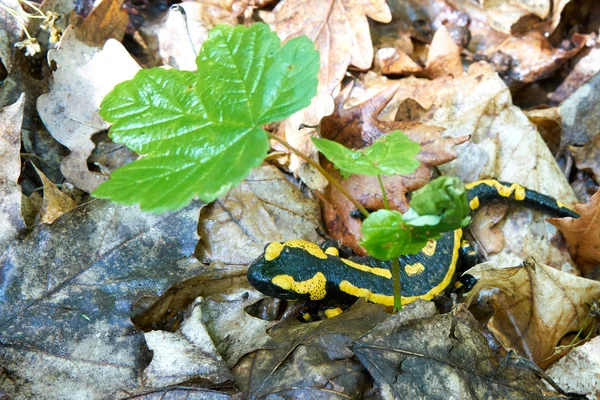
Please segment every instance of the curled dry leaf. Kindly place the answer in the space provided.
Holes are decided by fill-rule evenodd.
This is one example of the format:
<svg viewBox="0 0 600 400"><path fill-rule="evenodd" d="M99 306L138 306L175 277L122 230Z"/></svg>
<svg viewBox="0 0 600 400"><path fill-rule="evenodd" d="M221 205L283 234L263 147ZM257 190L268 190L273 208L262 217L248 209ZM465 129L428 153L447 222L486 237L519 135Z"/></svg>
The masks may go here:
<svg viewBox="0 0 600 400"><path fill-rule="evenodd" d="M388 23L391 19L391 14L385 0L310 0L306 1L290 0L284 0L277 5L273 11L275 14L274 29L283 40L298 36L305 35L315 43L315 47L321 53L319 76L319 90L328 93L335 92L347 69L350 64L360 69L368 69L371 65L373 57L373 49L367 20L367 16L376 21Z"/></svg>
<svg viewBox="0 0 600 400"><path fill-rule="evenodd" d="M201 308L202 298L200 298L190 306L191 308L190 315L184 320L177 332L153 331L144 333L145 340L149 348L153 353L152 361L143 371L142 379L146 387L155 388L182 383L192 379L205 385L216 385L225 383L233 380L232 376L224 361L217 351L202 320L202 312Z"/></svg>
<svg viewBox="0 0 600 400"><path fill-rule="evenodd" d="M395 130L401 130L412 140L421 145L421 151L416 157L421 163L414 173L404 176L382 177L390 203L391 208L403 211L408 209L407 193L423 186L429 181L432 168L452 160L457 156L452 147L468 140L468 136L453 138L444 138L440 135L443 129L418 123L395 121L382 121L377 117L399 88L395 84L364 103L347 109L343 108L346 98L350 95L351 86L346 87L336 100L336 108L333 114L324 118L321 123L321 134L324 138L338 142L349 148L358 149L371 145L378 137ZM360 219L350 216L355 209L354 205L334 187L330 186L324 192L322 199L324 220L330 234L352 248L360 254L366 253L358 244L361 226ZM333 175L337 177L348 191L367 209L380 209L384 207L381 191L377 178L360 175L355 175L343 180L330 164L327 164Z"/></svg>
<svg viewBox="0 0 600 400"><path fill-rule="evenodd" d="M478 300L479 294L492 290L488 300L495 313L488 323L488 328L506 349L513 349L519 354L530 359L543 367L547 364L547 360L553 353L554 348L568 332L577 332L588 321L589 303L600 296L600 282L578 277L541 264L531 258L521 266L506 268L491 262L482 264L470 269L464 273L474 276L478 281L467 299L467 304Z"/></svg>
<svg viewBox="0 0 600 400"><path fill-rule="evenodd" d="M52 224L57 218L73 209L77 205L76 202L67 195L60 191L55 184L46 177L34 164L35 169L42 181L44 189L44 194L41 209L40 223Z"/></svg>
<svg viewBox="0 0 600 400"><path fill-rule="evenodd" d="M489 399L543 399L547 389L531 370L517 367L513 365L499 366L497 361L485 338L480 332L479 324L462 304L453 312L437 316L434 304L420 300L411 304L361 337L352 347L358 358L371 374L379 386L382 399L450 398Z"/></svg>
<svg viewBox="0 0 600 400"><path fill-rule="evenodd" d="M551 366L546 372L555 382L567 392L585 395L590 399L598 398L600 391L600 337L595 337L588 342L571 350L569 354L564 357Z"/></svg>
<svg viewBox="0 0 600 400"><path fill-rule="evenodd" d="M109 39L114 39L120 42L123 39L127 25L129 22L129 15L123 7L125 0L101 0L95 7L82 23L75 28L77 39L90 46L101 47Z"/></svg>
<svg viewBox="0 0 600 400"><path fill-rule="evenodd" d="M105 95L112 90L117 83L132 78L140 68L120 43L114 40L107 41L103 49L87 46L78 40L71 29L64 33L60 49L50 51L48 56L49 62L56 62L58 67L54 74L54 79L50 93L41 95L37 101L37 108L43 123L56 140L71 150L71 154L61 162L61 171L65 177L77 187L89 193L107 178L91 171L87 168L87 159L95 147L91 139L93 135L109 126L98 114L99 105Z"/></svg>
<svg viewBox="0 0 600 400"><path fill-rule="evenodd" d="M581 215L579 219L569 218L551 218L547 220L557 227L565 237L570 252L577 264L581 269L584 274L588 274L595 268L600 267L600 191L599 191L591 197L589 203L583 204L576 204L573 209Z"/></svg>
<svg viewBox="0 0 600 400"><path fill-rule="evenodd" d="M442 25L436 32L432 40L427 59L425 68L423 75L431 79L449 75L456 77L461 77L464 73L462 61L460 53L460 49L455 43L447 28Z"/></svg>
<svg viewBox="0 0 600 400"><path fill-rule="evenodd" d="M0 245L0 252L25 229L25 222L21 214L21 201L22 195L20 185L16 182L19 178L21 170L20 150L21 146L21 128L26 94L22 94L17 102L0 110L0 196L2 200L0 204Z"/></svg>

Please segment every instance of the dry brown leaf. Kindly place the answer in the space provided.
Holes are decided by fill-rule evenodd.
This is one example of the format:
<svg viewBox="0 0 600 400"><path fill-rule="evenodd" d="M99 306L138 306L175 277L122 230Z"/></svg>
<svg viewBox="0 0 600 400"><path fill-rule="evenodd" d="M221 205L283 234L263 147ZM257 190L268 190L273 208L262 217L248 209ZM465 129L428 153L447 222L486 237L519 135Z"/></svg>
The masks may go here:
<svg viewBox="0 0 600 400"><path fill-rule="evenodd" d="M60 191L54 183L48 179L44 173L37 168L34 163L35 169L42 181L44 189L43 201L41 207L41 212L40 223L52 224L57 218L66 213L76 207L77 203L67 195Z"/></svg>
<svg viewBox="0 0 600 400"><path fill-rule="evenodd" d="M597 398L600 394L600 337L595 337L588 342L571 350L568 354L550 367L546 372L561 388L570 393L575 393L587 396L590 399Z"/></svg>
<svg viewBox="0 0 600 400"><path fill-rule="evenodd" d="M75 28L77 38L82 42L90 46L102 47L108 39L122 40L124 36L126 27L129 22L129 15L123 7L124 0L102 0L91 12L82 23Z"/></svg>
<svg viewBox="0 0 600 400"><path fill-rule="evenodd" d="M305 35L315 43L316 49L320 51L319 90L328 93L334 93L346 72L347 67L351 64L360 69L367 69L371 67L373 56L373 49L367 20L367 16L376 21L388 23L391 19L391 14L385 0L309 0L305 1L291 0L283 0L274 9L275 16L274 29L283 41L297 36Z"/></svg>
<svg viewBox="0 0 600 400"><path fill-rule="evenodd" d="M464 75L463 65L460 53L460 49L454 42L448 30L442 25L436 32L430 45L425 71L422 73L428 78L433 79L448 75L455 77L460 77Z"/></svg>
<svg viewBox="0 0 600 400"><path fill-rule="evenodd" d="M348 85L336 99L336 109L333 114L324 118L321 122L321 137L336 141L349 148L358 149L368 146L381 136L395 130L401 130L412 140L421 144L421 151L416 157L421 163L415 172L409 175L382 178L390 203L391 208L403 211L408 209L407 193L424 186L429 180L432 168L452 160L457 156L452 147L468 140L468 136L447 139L440 136L443 129L418 123L397 121L382 121L377 117L396 92L398 86L392 86L364 103L347 109L342 108L352 88ZM329 233L335 238L350 246L359 254L365 254L364 249L357 244L360 237L361 220L350 215L355 210L355 206L333 186L328 186L323 195L323 217ZM360 203L368 209L380 209L384 207L381 191L377 178L360 175L354 175L344 180L331 165L326 163L327 168Z"/></svg>
<svg viewBox="0 0 600 400"><path fill-rule="evenodd" d="M508 209L507 204L500 203L496 204L492 204L475 214L471 223L468 228L475 238L485 238L485 241L480 242L482 253L486 255L495 254L499 252L504 248L505 242L503 232L495 226L495 225L504 218Z"/></svg>
<svg viewBox="0 0 600 400"><path fill-rule="evenodd" d="M300 129L301 125L314 126L318 125L320 121L323 117L332 113L334 109L334 101L330 94L318 92L316 96L311 100L311 104L307 107L282 121L278 128L278 135L284 136L285 140L295 148L299 150L307 156L317 160L317 151L312 143L311 138L317 136L315 128L304 128ZM324 177L316 170L299 157L294 154L288 154L289 161L280 161L279 164L286 164L287 169L299 177L307 186L313 190L322 190L328 183ZM276 141L272 141L272 148L286 152L289 151Z"/></svg>
<svg viewBox="0 0 600 400"><path fill-rule="evenodd" d="M549 95L549 99L557 103L559 103L565 100L581 86L600 71L600 46L596 45L597 47L592 48L588 53L579 60L558 88Z"/></svg>
<svg viewBox="0 0 600 400"><path fill-rule="evenodd" d="M72 151L61 163L61 171L65 177L77 187L88 192L92 191L107 177L90 171L87 166L87 160L95 146L91 139L92 135L110 126L98 114L99 105L104 96L113 89L116 84L133 77L140 68L120 43L114 40L107 41L103 49L87 46L78 40L71 29L64 34L60 49L50 51L48 55L49 62L55 61L59 66L54 75L54 81L50 93L40 96L37 101L37 107L41 118L53 137Z"/></svg>
<svg viewBox="0 0 600 400"><path fill-rule="evenodd" d="M262 253L266 244L272 241L283 241L295 239L304 239L314 241L319 239L315 229L319 226L318 217L318 205L316 200L306 197L276 167L268 165L257 168L243 182L226 195L203 209L198 226L198 233L201 238L196 249L196 258L205 263L219 262L228 265L248 265Z"/></svg>
<svg viewBox="0 0 600 400"><path fill-rule="evenodd" d="M411 74L422 71L422 67L412 60L410 56L400 49L389 47L385 47L378 50L375 55L375 68L379 70L383 74L389 74L402 75Z"/></svg>
<svg viewBox="0 0 600 400"><path fill-rule="evenodd" d="M576 202L576 197L550 152L533 125L519 108L513 105L509 89L506 85L488 64L477 63L470 66L466 76L452 80L445 79L430 81L412 78L400 81L400 88L395 100L401 101L412 97L429 110L417 120L422 123L447 128L443 135L456 138L465 135L472 135L470 142L456 148L457 160L439 167L443 174L460 177L465 183L492 177L504 181L518 183L556 198L567 204ZM518 264L523 258L533 254L540 262L568 270L573 268L569 255L553 245L551 240L558 232L551 224L546 222L543 213L515 206L498 226L504 233L506 244L503 253L512 255L514 265ZM486 237L478 237L480 241L485 242Z"/></svg>
<svg viewBox="0 0 600 400"><path fill-rule="evenodd" d="M542 33L534 31L520 37L508 36L497 46L491 46L486 54L493 60L495 56L508 57L510 65L508 70L504 77L505 81L511 86L534 82L548 77L578 53L585 45L587 37L583 35L575 34L571 38L569 47L565 49L561 48L554 48L550 43L547 37Z"/></svg>
<svg viewBox="0 0 600 400"><path fill-rule="evenodd" d="M512 349L543 367L559 342L567 333L577 331L588 321L589 303L600 296L600 282L590 280L568 274L539 263L531 258L520 267L503 268L495 263L484 263L470 269L464 273L474 276L478 281L467 299L467 304L477 299L483 291L492 292L488 300L494 309L494 316L488 321L488 328L506 349Z"/></svg>
<svg viewBox="0 0 600 400"><path fill-rule="evenodd" d="M570 252L577 264L585 275L600 265L600 191L593 195L589 202L585 204L576 204L573 209L581 215L579 219L569 218L551 218L547 220L557 227L565 237Z"/></svg>
<svg viewBox="0 0 600 400"><path fill-rule="evenodd" d="M587 169L592 171L597 182L600 182L600 135L596 134L591 140L582 147L577 147L571 146L569 147L572 153L576 163L576 165L579 170L583 170Z"/></svg>
<svg viewBox="0 0 600 400"><path fill-rule="evenodd" d="M549 108L528 110L524 111L524 112L530 121L535 124L540 134L549 148L552 154L556 155L559 151L561 143L562 129L560 111L558 107L553 107Z"/></svg>
<svg viewBox="0 0 600 400"><path fill-rule="evenodd" d="M20 186L17 182L19 178L21 170L20 150L21 146L21 128L26 94L22 94L17 102L0 110L0 199L0 248L0 252L25 229L25 223L21 214L21 201L22 195Z"/></svg>

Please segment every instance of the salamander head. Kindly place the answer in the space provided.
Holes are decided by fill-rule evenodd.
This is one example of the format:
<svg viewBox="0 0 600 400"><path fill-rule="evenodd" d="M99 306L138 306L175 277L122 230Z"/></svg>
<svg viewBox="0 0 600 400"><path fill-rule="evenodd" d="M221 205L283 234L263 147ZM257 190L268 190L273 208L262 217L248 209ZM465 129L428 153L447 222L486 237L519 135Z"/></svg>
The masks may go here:
<svg viewBox="0 0 600 400"><path fill-rule="evenodd" d="M325 295L326 280L324 274L319 272L316 260L321 259L326 259L327 255L315 244L307 241L296 240L283 243L273 242L267 245L263 254L251 264L247 272L247 277L250 283L263 294L274 297L291 300L302 298L309 298L313 300L322 299Z"/></svg>

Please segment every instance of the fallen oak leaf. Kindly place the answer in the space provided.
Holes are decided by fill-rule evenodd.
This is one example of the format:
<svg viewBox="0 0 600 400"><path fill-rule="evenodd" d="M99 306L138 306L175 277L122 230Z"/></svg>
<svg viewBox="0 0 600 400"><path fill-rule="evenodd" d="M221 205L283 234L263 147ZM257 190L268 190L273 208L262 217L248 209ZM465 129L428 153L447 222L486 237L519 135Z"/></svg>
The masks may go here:
<svg viewBox="0 0 600 400"><path fill-rule="evenodd" d="M588 322L589 303L600 296L600 282L586 279L562 272L537 262L532 257L518 267L503 268L492 262L481 264L464 272L478 280L466 300L467 305L479 300L480 293L493 291L488 300L494 310L494 315L488 322L488 327L505 349L511 349L535 362L543 368L559 342L567 333L577 331Z"/></svg>
<svg viewBox="0 0 600 400"><path fill-rule="evenodd" d="M353 87L347 86L336 99L336 108L332 115L323 118L321 122L321 136L353 149L361 149L370 145L378 138L392 131L399 130L405 133L410 140L420 144L422 151L415 157L420 163L415 172L408 175L385 177L381 177L390 202L390 208L402 211L408 210L407 193L418 189L428 183L433 167L453 160L456 156L453 147L468 140L470 136L464 136L453 138L445 138L441 136L442 128L413 122L391 121L383 121L377 118L385 106L392 99L398 88L395 84L368 100L356 106L346 109L342 108ZM321 199L323 204L323 217L329 233L335 238L352 247L358 254L366 255L365 251L359 244L361 221L350 214L355 210L354 205L334 187L330 186L325 189ZM369 177L361 175L354 175L344 180L330 164L324 163L326 168L337 178L350 194L360 202L365 208L374 210L384 208L381 190L377 177Z"/></svg>
<svg viewBox="0 0 600 400"><path fill-rule="evenodd" d="M572 218L549 218L548 221L559 229L566 239L569 251L584 275L591 273L595 267L596 269L600 264L600 190L593 195L588 203L584 204L576 204L574 207L575 211L580 214L580 218L576 219Z"/></svg>
<svg viewBox="0 0 600 400"><path fill-rule="evenodd" d="M332 94L338 86L350 64L360 69L368 69L371 65L373 57L373 48L371 40L367 16L378 22L389 22L391 18L390 9L384 0L310 0L306 1L284 0L277 5L273 11L275 15L274 29L284 42L290 38L305 35L314 42L321 55L321 63L318 77L319 83L319 90Z"/></svg>

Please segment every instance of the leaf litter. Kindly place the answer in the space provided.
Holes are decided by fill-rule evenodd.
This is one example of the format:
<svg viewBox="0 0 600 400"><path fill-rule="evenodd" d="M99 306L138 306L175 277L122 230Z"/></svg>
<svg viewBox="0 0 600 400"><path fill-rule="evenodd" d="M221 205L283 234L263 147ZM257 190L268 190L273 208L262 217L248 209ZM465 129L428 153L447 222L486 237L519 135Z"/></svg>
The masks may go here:
<svg viewBox="0 0 600 400"><path fill-rule="evenodd" d="M48 159L39 163L40 177L13 163L21 146L11 146L12 163L3 163L12 173L7 185L37 201L29 183L43 181L46 210L61 196L67 202L28 235L19 238L25 224L5 242L18 238L1 255L1 392L20 397L229 398L233 396L298 398L335 396L392 398L428 394L529 398L553 396L532 371L505 364L492 353L473 318L462 305L449 314L436 315L432 303L416 304L390 318L382 307L362 302L337 318L305 324L299 323L284 301L267 305L271 321L257 318L244 311L268 303L245 279L245 269L269 241L302 238L318 242L320 221L317 202L274 166L260 166L249 179L212 204L202 207L196 203L181 211L158 217L96 200L73 208L62 192L81 202L90 198L72 195L72 184L89 193L120 160L131 161L129 153L108 161L89 157L99 141L91 138L109 126L97 116L99 101L116 83L130 78L139 68L117 42L105 40L124 34L143 49L136 59L195 70L194 59L178 13L171 11L168 24L145 13L146 22L133 37L119 2L102 2L79 28L88 33L95 47L83 46L68 29L59 48L48 56L58 67L32 79L17 78L26 62L21 53L0 52L10 76L0 94L4 106L14 103L25 90L31 103L53 74L51 92L38 98L38 111L49 132L72 153L62 160L61 172L42 150L43 132L30 123L32 112L25 106L22 138L26 151ZM259 14L285 40L306 33L321 52L320 99L280 125L266 126L316 157L309 140L317 131L297 128L300 123L315 125L330 112L340 84L353 80L354 88L341 92L332 115L322 120L322 136L339 132L355 149L399 127L423 145L419 170L388 185L396 209L408 207L407 194L426 183L437 170L469 181L490 177L520 183L574 205L577 201L562 172L571 169L588 189L597 184L595 87L598 76L594 66L597 31L570 25L574 17L568 0L480 2L435 0L303 2L284 0L264 12L265 1L185 2L197 49L206 36L203 32L219 22L251 24ZM554 347L582 327L597 289L597 282L561 272L544 265L594 278L596 245L593 232L596 197L592 198L579 221L561 221L567 244L539 212L496 206L483 210L471 226L472 235L483 244L497 268L478 267L479 285L471 301L492 303L495 317L484 321L506 349L514 349L545 367L556 359ZM593 339L562 358L565 363L579 351L591 355L572 367L556 364L548 373L563 388L594 396L591 379L572 384L569 372L597 370ZM359 237L342 224L327 222L327 207L345 218L352 207L337 204L327 187L320 197L330 234L350 243ZM323 188L322 180L300 161L273 153L273 158L313 188ZM381 209L378 185L358 180L353 193L365 203ZM562 155L568 143L575 163L558 166L553 157ZM514 104L542 106L548 100L559 108L523 112ZM538 262L534 268L509 268L532 254ZM98 19L111 22L112 29L98 29ZM8 41L12 45L20 38L10 28ZM538 97L529 98L526 91L536 85ZM46 6L59 11L66 5L48 2ZM591 233L579 240L581 228ZM21 214L18 204L10 215Z"/></svg>

